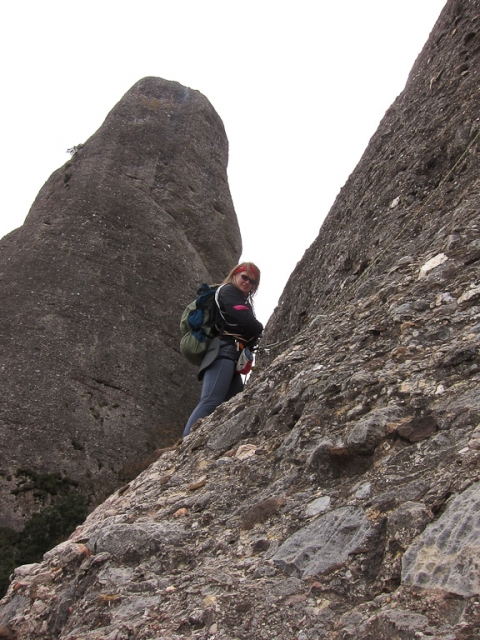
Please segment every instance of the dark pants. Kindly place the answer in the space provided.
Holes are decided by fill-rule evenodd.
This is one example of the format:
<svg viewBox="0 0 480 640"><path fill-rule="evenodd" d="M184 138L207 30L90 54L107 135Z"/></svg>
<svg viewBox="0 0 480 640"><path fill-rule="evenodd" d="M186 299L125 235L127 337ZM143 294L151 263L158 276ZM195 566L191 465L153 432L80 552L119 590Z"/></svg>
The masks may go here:
<svg viewBox="0 0 480 640"><path fill-rule="evenodd" d="M222 344L218 358L205 370L202 389L201 399L188 420L183 433L183 437L187 436L190 432L193 425L197 420L211 414L217 406L233 397L243 389L243 381L241 375L235 371L236 361L231 357L236 357L236 350L235 346Z"/></svg>

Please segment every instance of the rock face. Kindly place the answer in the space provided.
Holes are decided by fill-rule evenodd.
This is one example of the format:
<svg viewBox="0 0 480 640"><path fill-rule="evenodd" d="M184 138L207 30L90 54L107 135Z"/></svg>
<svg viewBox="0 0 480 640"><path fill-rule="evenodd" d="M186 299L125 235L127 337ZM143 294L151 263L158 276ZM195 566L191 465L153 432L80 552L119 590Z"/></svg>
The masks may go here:
<svg viewBox="0 0 480 640"><path fill-rule="evenodd" d="M289 338L307 326L316 316L341 307L345 300L364 298L376 292L382 305L392 301L391 294L416 260L435 261L427 267L426 279L416 285L416 302L420 304L432 273L450 271L455 258L460 255L460 262L474 269L480 253L480 241L475 226L478 220L473 181L476 177L475 160L476 146L469 148L479 130L478 110L480 97L476 91L478 50L477 20L474 15L475 2L449 1L410 74L405 90L388 110L359 163L337 198L317 237L295 269L285 289L266 333L264 342L275 342ZM417 316L418 308L399 307L398 313L408 318ZM471 282L465 272L462 282L470 286Z"/></svg>
<svg viewBox="0 0 480 640"><path fill-rule="evenodd" d="M158 447L166 446L178 437L199 393L194 368L188 366L179 351L179 317L201 283L221 280L241 254L241 239L226 177L228 145L221 120L205 97L179 84L148 77L137 83L110 112L103 125L42 188L23 226L0 242L0 326L2 361L0 371L0 525L20 528L26 517L39 506L34 479L40 474L56 472L73 485L79 484L95 500L102 499L135 470L135 465Z"/></svg>
<svg viewBox="0 0 480 640"><path fill-rule="evenodd" d="M480 483L477 482L449 502L446 511L420 535L403 556L402 567L403 580L405 584L410 584L424 588L438 588L470 598L480 594Z"/></svg>
<svg viewBox="0 0 480 640"><path fill-rule="evenodd" d="M480 186L478 172L478 75L480 0L448 2L412 72L406 90L387 113L358 168L343 189L317 239L297 267L268 331L268 341L289 340L274 347L242 395L216 409L177 449L165 453L130 484L108 498L68 540L46 554L42 563L19 567L2 605L4 632L21 639L54 638L73 639L165 638L318 640L413 640L424 636L441 640L474 640L480 627L478 512L480 477L480 288L478 279Z"/></svg>

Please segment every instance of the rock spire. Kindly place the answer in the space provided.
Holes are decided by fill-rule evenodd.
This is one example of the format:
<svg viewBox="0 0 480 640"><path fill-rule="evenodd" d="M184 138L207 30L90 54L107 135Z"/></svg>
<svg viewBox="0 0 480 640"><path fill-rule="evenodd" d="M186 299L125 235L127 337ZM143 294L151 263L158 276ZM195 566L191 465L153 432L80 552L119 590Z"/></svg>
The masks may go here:
<svg viewBox="0 0 480 640"><path fill-rule="evenodd" d="M111 111L102 126L42 188L23 226L0 241L0 326L2 361L0 372L0 525L21 528L26 517L38 508L39 474L60 474L58 480L78 486L96 501L135 473L136 465L155 449L173 442L178 437L199 393L194 369L188 366L179 351L179 317L202 282L222 279L241 255L241 239L226 176L228 145L222 122L206 98L195 90L157 78L146 78L138 82Z"/></svg>

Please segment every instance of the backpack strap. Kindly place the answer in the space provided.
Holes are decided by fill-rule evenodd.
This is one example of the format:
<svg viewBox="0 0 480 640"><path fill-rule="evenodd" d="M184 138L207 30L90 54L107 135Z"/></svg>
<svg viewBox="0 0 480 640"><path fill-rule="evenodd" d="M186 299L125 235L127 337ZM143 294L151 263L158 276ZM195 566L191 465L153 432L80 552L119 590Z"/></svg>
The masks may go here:
<svg viewBox="0 0 480 640"><path fill-rule="evenodd" d="M225 325L229 324L228 323L221 309L219 300L219 296L221 289L226 285L224 284L223 284L219 286L218 287L215 292L215 301L220 315Z"/></svg>
<svg viewBox="0 0 480 640"><path fill-rule="evenodd" d="M235 327L238 327L238 324L233 324L228 322L224 315L220 306L219 296L220 290L226 285L222 283L217 289L215 293L215 301L220 315L223 321L223 327L219 335L225 335L233 337L237 340L245 340L241 335L227 331L227 327L232 328L232 330L235 330Z"/></svg>

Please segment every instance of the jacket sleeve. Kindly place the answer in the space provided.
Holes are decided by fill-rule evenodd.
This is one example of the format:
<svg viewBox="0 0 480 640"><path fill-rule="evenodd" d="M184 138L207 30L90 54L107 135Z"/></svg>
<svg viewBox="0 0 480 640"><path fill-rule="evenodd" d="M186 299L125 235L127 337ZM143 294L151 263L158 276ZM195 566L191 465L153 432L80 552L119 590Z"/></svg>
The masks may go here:
<svg viewBox="0 0 480 640"><path fill-rule="evenodd" d="M223 286L219 294L219 301L221 310L224 315L227 322L227 330L234 332L246 337L251 338L260 336L263 330L263 325L256 319L250 304L246 303L242 293L233 285L229 284Z"/></svg>

